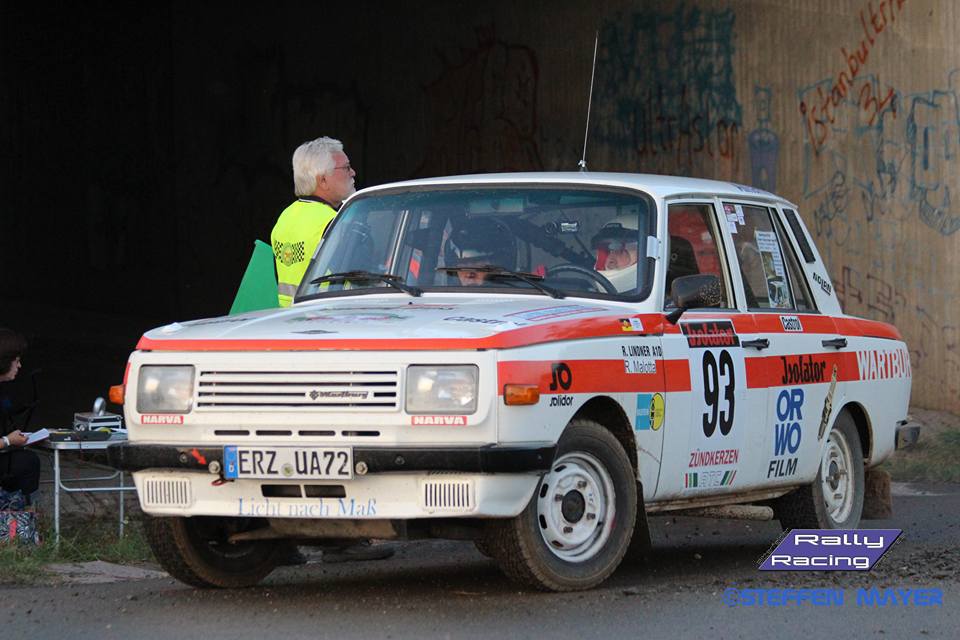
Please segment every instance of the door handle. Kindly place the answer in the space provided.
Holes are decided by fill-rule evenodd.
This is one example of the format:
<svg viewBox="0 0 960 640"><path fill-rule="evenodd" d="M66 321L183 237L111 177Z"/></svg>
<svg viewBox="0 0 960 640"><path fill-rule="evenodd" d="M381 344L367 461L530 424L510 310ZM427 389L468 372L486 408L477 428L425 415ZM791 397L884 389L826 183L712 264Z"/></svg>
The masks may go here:
<svg viewBox="0 0 960 640"><path fill-rule="evenodd" d="M767 349L770 345L769 340L765 338L761 338L757 339L751 340L746 340L741 342L741 346L745 348L754 348L760 350Z"/></svg>
<svg viewBox="0 0 960 640"><path fill-rule="evenodd" d="M837 349L841 349L847 347L847 338L837 338L825 340L822 341L822 347L832 347Z"/></svg>

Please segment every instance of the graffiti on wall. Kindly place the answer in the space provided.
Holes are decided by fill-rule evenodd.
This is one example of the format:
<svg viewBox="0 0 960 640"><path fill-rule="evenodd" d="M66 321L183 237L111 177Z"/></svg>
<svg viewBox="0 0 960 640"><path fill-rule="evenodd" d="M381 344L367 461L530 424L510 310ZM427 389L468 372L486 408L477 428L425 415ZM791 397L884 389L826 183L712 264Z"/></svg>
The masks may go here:
<svg viewBox="0 0 960 640"><path fill-rule="evenodd" d="M896 22L907 0L882 0L875 6L872 0L863 4L858 13L858 24L850 28L856 30L849 41L840 46L839 51L843 59L839 71L800 94L799 109L803 117L806 137L813 153L819 154L831 134L835 131L842 131L842 122L838 122L837 111L852 102L857 105L857 117L871 127L881 114L890 106L895 94L894 90L888 86L881 89L873 83L857 82L858 77L868 66L872 51L883 42L882 35L886 28Z"/></svg>
<svg viewBox="0 0 960 640"><path fill-rule="evenodd" d="M493 26L476 28L476 46L461 49L453 61L442 51L437 52L441 59L440 71L434 79L424 86L430 131L424 159L414 172L413 176L442 175L480 171L506 171L537 170L543 168L538 141L537 99L539 75L537 57L532 49L524 45L509 43L497 37Z"/></svg>
<svg viewBox="0 0 960 640"><path fill-rule="evenodd" d="M646 9L625 15L617 15L603 24L600 34L594 101L595 116L592 128L596 141L617 153L619 170L668 168L671 173L704 173L732 177L738 174L742 124L742 108L737 98L733 74L734 32L735 17L732 10L710 11L680 3L674 10L664 13Z"/></svg>
<svg viewBox="0 0 960 640"><path fill-rule="evenodd" d="M932 312L921 302L910 303L910 299L927 297L916 295L915 283L895 284L871 273L864 275L851 266L842 266L839 279L834 279L835 292L844 308L857 307L864 309L870 317L909 329L907 339L913 369L918 377L929 376L929 370L941 362L945 363L944 372L937 380L936 388L945 390L949 397L957 398L960 392L960 328L955 319L947 322L937 320Z"/></svg>
<svg viewBox="0 0 960 640"><path fill-rule="evenodd" d="M839 127L821 146L807 136L804 141L804 198L811 203L816 234L831 241L825 249L829 255L836 247L856 253L859 249L847 241L853 228L872 235L872 249L882 248L889 252L903 249L903 227L917 219L943 236L949 236L960 230L960 202L950 194L960 186L960 97L960 69L948 74L945 86L922 93L903 95L898 92L872 124L860 119L858 102L849 99L842 101L834 112ZM859 77L857 82L876 85L879 81L874 76ZM883 267L882 255L875 255L876 266ZM862 226L878 220L884 221L882 226ZM800 91L801 98L814 89L807 87Z"/></svg>
<svg viewBox="0 0 960 640"><path fill-rule="evenodd" d="M944 300L956 295L955 282L945 277L944 251L919 251L911 228L921 223L946 241L960 229L960 202L952 202L960 183L960 69L950 72L942 84L924 92L904 93L882 82L877 74L860 73L844 79L845 91L830 103L830 117L821 123L812 123L809 110L799 109L804 124L803 193L820 249L834 269L836 290L846 310L900 326L907 341L918 382L937 380L937 385L919 384L919 388L945 388L954 400L960 393L960 353L957 346L960 329L953 317L941 315ZM801 105L813 104L838 82L835 75L800 89L797 96ZM923 402L943 403L921 395L917 397ZM896 2L887 4L888 12L899 8ZM942 408L957 410L955 400Z"/></svg>
<svg viewBox="0 0 960 640"><path fill-rule="evenodd" d="M777 172L777 165L779 157L779 137L771 127L771 106L772 92L770 88L757 86L754 90L754 104L757 117L757 124L747 137L748 146L750 153L751 175L751 185L772 192L776 192Z"/></svg>
<svg viewBox="0 0 960 640"><path fill-rule="evenodd" d="M906 129L906 137L910 152L910 199L917 203L919 216L923 222L943 235L951 235L960 229L960 201L955 206L951 202L950 190L951 176L955 178L960 160L958 156L960 141L960 110L955 82L959 70L955 70L951 75L949 86L946 90L935 90L925 95L910 96L910 108Z"/></svg>

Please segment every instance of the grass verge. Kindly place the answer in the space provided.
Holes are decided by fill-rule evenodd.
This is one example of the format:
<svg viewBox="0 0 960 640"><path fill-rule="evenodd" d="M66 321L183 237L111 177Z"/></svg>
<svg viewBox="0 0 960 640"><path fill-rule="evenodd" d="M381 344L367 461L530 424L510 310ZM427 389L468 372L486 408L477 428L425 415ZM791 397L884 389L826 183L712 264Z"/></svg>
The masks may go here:
<svg viewBox="0 0 960 640"><path fill-rule="evenodd" d="M141 524L134 520L125 527L125 535L120 539L117 534L116 521L85 520L72 522L61 529L60 546L54 545L53 524L43 519L41 523L41 545L37 547L17 544L0 544L0 584L35 584L53 581L53 577L44 571L45 564L57 563L84 562L99 560L120 564L136 564L155 561L144 537Z"/></svg>
<svg viewBox="0 0 960 640"><path fill-rule="evenodd" d="M890 472L893 481L928 482L960 482L960 428L945 428L928 433L922 432L919 442L911 448L899 451L880 467Z"/></svg>

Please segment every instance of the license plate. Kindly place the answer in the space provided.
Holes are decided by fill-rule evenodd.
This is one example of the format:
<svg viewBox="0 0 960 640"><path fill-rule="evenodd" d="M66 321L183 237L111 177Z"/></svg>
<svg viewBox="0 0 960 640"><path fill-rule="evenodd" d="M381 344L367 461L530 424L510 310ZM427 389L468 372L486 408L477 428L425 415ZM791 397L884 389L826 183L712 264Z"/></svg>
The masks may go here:
<svg viewBox="0 0 960 640"><path fill-rule="evenodd" d="M351 479L353 470L351 447L258 447L229 445L223 448L224 478L231 479L256 478L261 479Z"/></svg>

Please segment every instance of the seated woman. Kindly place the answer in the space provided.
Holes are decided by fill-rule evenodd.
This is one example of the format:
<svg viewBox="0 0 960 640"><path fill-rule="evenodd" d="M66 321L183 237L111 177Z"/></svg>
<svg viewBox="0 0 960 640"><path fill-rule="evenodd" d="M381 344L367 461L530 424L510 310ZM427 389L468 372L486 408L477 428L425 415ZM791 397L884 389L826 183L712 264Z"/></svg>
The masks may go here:
<svg viewBox="0 0 960 640"><path fill-rule="evenodd" d="M22 336L11 330L0 327L0 435L0 487L7 491L20 490L29 502L31 494L37 491L39 485L40 461L35 453L23 448L28 439L13 423L12 418L14 410L3 392L3 384L15 379L21 367L21 357L26 348L26 341Z"/></svg>

